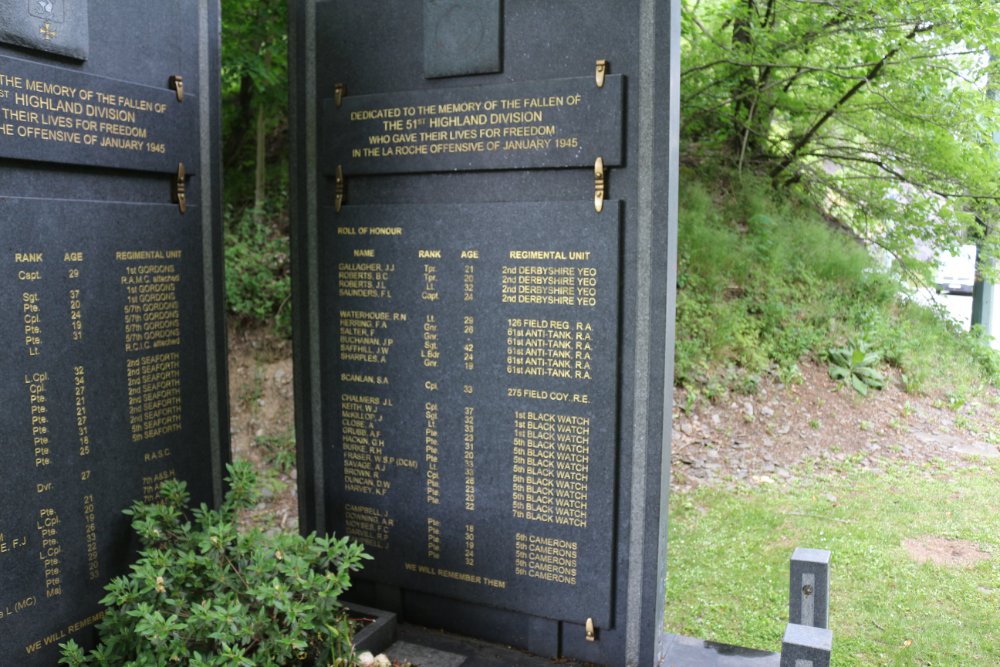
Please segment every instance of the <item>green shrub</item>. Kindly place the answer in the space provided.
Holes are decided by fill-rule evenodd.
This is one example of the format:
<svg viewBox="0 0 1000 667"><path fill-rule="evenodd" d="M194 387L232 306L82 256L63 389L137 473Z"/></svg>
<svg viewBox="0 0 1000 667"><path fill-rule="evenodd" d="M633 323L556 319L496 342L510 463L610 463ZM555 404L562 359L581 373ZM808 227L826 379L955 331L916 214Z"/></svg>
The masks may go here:
<svg viewBox="0 0 1000 667"><path fill-rule="evenodd" d="M225 238L226 292L227 306L230 312L247 322L258 323L272 323L278 334L288 338L291 334L291 277L289 240L286 230L276 222L275 217L249 209L238 216L230 215L227 221Z"/></svg>
<svg viewBox="0 0 1000 667"><path fill-rule="evenodd" d="M847 346L828 350L827 355L829 363L828 371L831 378L842 381L850 386L861 395L867 395L869 388L880 390L884 387L885 378L876 367L881 362L881 356L876 352L872 352L866 342L860 338L849 342Z"/></svg>
<svg viewBox="0 0 1000 667"><path fill-rule="evenodd" d="M248 463L229 465L229 489L221 509L188 508L189 495L183 482L164 483L159 504L137 503L128 511L142 546L129 575L112 579L101 602L110 607L99 627L101 644L87 655L74 641L63 645L60 663L71 667L106 666L164 667L169 665L216 666L354 665L350 621L337 599L350 585L349 576L367 558L360 545L343 539L283 533L270 537L255 529L241 535L236 526L237 512L256 502L255 476Z"/></svg>

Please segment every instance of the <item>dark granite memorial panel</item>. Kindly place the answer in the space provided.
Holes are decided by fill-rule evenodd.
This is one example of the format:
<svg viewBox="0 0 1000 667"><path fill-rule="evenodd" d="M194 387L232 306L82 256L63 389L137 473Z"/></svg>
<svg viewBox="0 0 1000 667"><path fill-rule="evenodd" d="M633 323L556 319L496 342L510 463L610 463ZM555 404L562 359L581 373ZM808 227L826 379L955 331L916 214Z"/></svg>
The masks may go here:
<svg viewBox="0 0 1000 667"><path fill-rule="evenodd" d="M163 480L184 476L196 497L212 497L212 467L204 464L206 453L190 447L208 428L208 410L201 232L198 216L181 216L175 206L6 199L0 200L0 278L7 287L0 291L0 362L8 380L0 386L0 448L5 466L0 491L0 562L5 584L0 592L0 622L3 656L27 658L43 650L47 658L36 664L53 664L50 644L92 624L99 615L101 588L110 576L126 569L132 540L127 518L120 512L136 498L154 499Z"/></svg>
<svg viewBox="0 0 1000 667"><path fill-rule="evenodd" d="M176 92L167 88L167 75L160 88L126 82L8 56L0 55L0 157L67 164L170 173L176 173L180 162L189 174L196 172L200 141L197 120L199 100L189 94L180 102Z"/></svg>
<svg viewBox="0 0 1000 667"><path fill-rule="evenodd" d="M51 667L57 663L60 643L72 638L88 648L94 644L106 582L126 572L138 546L124 509L137 499L154 500L165 479L186 480L194 502L214 503L221 497L223 465L228 457L221 268L221 182L218 169L217 43L219 23L217 5L190 0L162 3L26 2L0 2L0 365L6 372L0 385L0 625L0 665ZM8 34L26 16L51 22L47 44L19 43ZM55 49L72 38L71 23L79 30L76 56ZM184 79L184 95L170 87L170 79ZM179 184L177 176L182 161L188 177Z"/></svg>
<svg viewBox="0 0 1000 667"><path fill-rule="evenodd" d="M323 286L325 373L333 401L325 413L331 448L325 474L336 481L327 500L337 532L360 539L376 557L360 577L550 618L610 627L613 517L604 507L615 486L617 387L601 379L617 376L619 205L614 201L599 215L591 202L532 202L528 203L421 206L346 206L339 215L326 209L321 250L331 269Z"/></svg>
<svg viewBox="0 0 1000 667"><path fill-rule="evenodd" d="M340 165L345 175L430 172L439 171L592 167L599 156L607 167L619 165L622 159L624 82L621 76L609 76L599 88L593 76L499 85L352 96L345 96L339 108L331 98L324 102L325 172L332 175Z"/></svg>
<svg viewBox="0 0 1000 667"><path fill-rule="evenodd" d="M540 654L618 667L658 664L657 639L662 633L674 306L679 2L675 0L539 2L535 0L301 0L290 7L291 191L294 281L296 418L301 526L360 538L374 556L349 593L353 600L398 611L401 620L515 646ZM591 334L589 368L577 366L576 333ZM579 269L595 270L596 286L568 279L591 279ZM561 347L568 330L573 344L569 359Z"/></svg>

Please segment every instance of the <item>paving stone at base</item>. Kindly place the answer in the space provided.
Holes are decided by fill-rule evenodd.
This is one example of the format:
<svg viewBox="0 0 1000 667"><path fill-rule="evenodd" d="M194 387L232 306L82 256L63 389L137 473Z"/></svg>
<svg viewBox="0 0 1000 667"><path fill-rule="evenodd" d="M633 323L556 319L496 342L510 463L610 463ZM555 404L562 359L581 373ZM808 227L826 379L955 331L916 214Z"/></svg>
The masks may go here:
<svg viewBox="0 0 1000 667"><path fill-rule="evenodd" d="M404 641L396 641L385 653L400 663L410 663L414 665L432 667L459 667L466 661L467 656Z"/></svg>
<svg viewBox="0 0 1000 667"><path fill-rule="evenodd" d="M399 629L399 640L385 651L389 657L401 662L408 661L417 667L554 667L590 667L590 663L548 659L498 645L411 625L402 625ZM653 667L780 667L780 654L675 635L665 635L659 654L665 657Z"/></svg>
<svg viewBox="0 0 1000 667"><path fill-rule="evenodd" d="M774 653L724 644L693 638L669 634L664 636L662 649L657 653L665 658L655 667L779 667L781 655Z"/></svg>
<svg viewBox="0 0 1000 667"><path fill-rule="evenodd" d="M533 655L504 646L411 625L400 625L397 642L384 652L393 660L408 661L418 667L551 667L555 665L562 667L590 667L589 663L577 662L563 659L556 661Z"/></svg>

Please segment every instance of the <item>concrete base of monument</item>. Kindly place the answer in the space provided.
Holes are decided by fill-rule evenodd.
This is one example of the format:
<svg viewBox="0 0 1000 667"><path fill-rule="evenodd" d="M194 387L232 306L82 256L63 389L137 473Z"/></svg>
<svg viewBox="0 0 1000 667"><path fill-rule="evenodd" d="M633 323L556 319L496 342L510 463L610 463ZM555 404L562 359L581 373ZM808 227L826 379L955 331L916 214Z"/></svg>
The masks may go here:
<svg viewBox="0 0 1000 667"><path fill-rule="evenodd" d="M387 656L401 664L409 663L419 667L551 667L556 664L560 667L587 667L591 664L562 659L555 661L503 646L412 625L400 624L397 639L385 652ZM651 667L778 667L780 662L779 654L715 643L676 635L665 635L663 647L665 658L660 664Z"/></svg>
<svg viewBox="0 0 1000 667"><path fill-rule="evenodd" d="M553 661L515 649L449 633L406 624L400 624L397 641L385 651L387 656L403 665L408 663L420 667L553 667ZM588 667L588 663L559 660L558 667Z"/></svg>
<svg viewBox="0 0 1000 667"><path fill-rule="evenodd" d="M358 653L368 651L374 654L382 652L395 641L397 633L397 617L394 613L354 603L348 603L348 608L351 618L363 620L365 624L354 636L354 646Z"/></svg>
<svg viewBox="0 0 1000 667"><path fill-rule="evenodd" d="M663 667L779 667L781 654L746 648L677 635L668 634L663 637L662 655L666 657L662 663Z"/></svg>

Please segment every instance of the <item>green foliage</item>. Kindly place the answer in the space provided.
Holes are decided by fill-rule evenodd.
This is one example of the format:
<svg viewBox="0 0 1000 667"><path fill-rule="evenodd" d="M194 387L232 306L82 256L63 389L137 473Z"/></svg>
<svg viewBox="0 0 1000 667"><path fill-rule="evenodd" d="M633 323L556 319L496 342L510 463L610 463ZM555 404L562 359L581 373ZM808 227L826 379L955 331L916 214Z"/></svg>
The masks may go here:
<svg viewBox="0 0 1000 667"><path fill-rule="evenodd" d="M225 170L225 202L237 212L255 205L255 173L259 165L264 171L271 192L287 189L287 133L288 81L287 4L285 0L222 0L222 95L223 159ZM285 206L272 197L271 204L276 209ZM262 151L265 164L257 165Z"/></svg>
<svg viewBox="0 0 1000 667"><path fill-rule="evenodd" d="M255 437L255 444L263 450L266 463L284 473L290 473L296 466L295 432L293 428L283 435L263 435Z"/></svg>
<svg viewBox="0 0 1000 667"><path fill-rule="evenodd" d="M839 0L835 2L802 2L798 0L684 0L682 15L682 123L688 160L723 162L745 170L767 173L776 185L792 186L864 238L885 248L911 272L926 274L926 269L910 258L916 241L954 250L978 220L997 220L1000 160L991 136L1000 126L1000 106L987 95L987 79L1000 77L1000 61L988 57L1000 53L1000 4L969 0Z"/></svg>
<svg viewBox="0 0 1000 667"><path fill-rule="evenodd" d="M681 194L678 283L676 381L681 386L707 388L709 376L733 365L741 372L725 371L727 387L752 389L755 383L742 380L737 375L759 376L774 370L786 383L799 380L798 362L831 340L831 327L836 328L844 308L840 308L860 291L859 276L873 264L862 248L826 226L810 208L790 200L774 201L767 183L747 179L741 183L718 174L704 175L687 172ZM722 190L714 199L701 179Z"/></svg>
<svg viewBox="0 0 1000 667"><path fill-rule="evenodd" d="M247 210L234 221L229 222L225 236L226 286L227 308L246 322L273 322L277 333L286 337L291 334L291 277L289 239L284 228L271 222L280 215L262 216L251 210Z"/></svg>
<svg viewBox="0 0 1000 667"><path fill-rule="evenodd" d="M801 380L798 364L805 358L827 361L826 351L862 334L870 349L879 351L883 362L900 370L905 390L923 392L932 378L937 387L973 387L982 382L1000 382L1000 358L980 331L964 333L935 310L913 302L899 272L886 271L877 265L862 245L842 229L833 227L809 202L770 187L767 180L706 168L683 171L680 210L675 381L695 398L719 399L729 391L752 393L758 379L770 373L787 385Z"/></svg>
<svg viewBox="0 0 1000 667"><path fill-rule="evenodd" d="M885 379L882 373L878 371L877 366L881 360L881 355L876 352L872 352L863 338L858 338L848 342L847 347L831 348L827 352L829 374L832 379L842 381L850 386L861 395L866 396L869 388L880 390L884 387Z"/></svg>
<svg viewBox="0 0 1000 667"><path fill-rule="evenodd" d="M280 533L270 538L256 529L241 535L236 526L236 513L256 503L256 477L246 462L229 466L229 490L221 509L188 508L189 495L183 482L171 481L162 486L160 504L137 503L128 511L142 548L130 574L110 581L103 603L110 608L100 626L101 644L88 655L72 641L64 645L61 663L70 667L107 666L161 667L174 664L204 667L307 664L344 666L354 664L350 623L337 598L350 586L350 573L359 569L366 556L360 545L343 539Z"/></svg>

